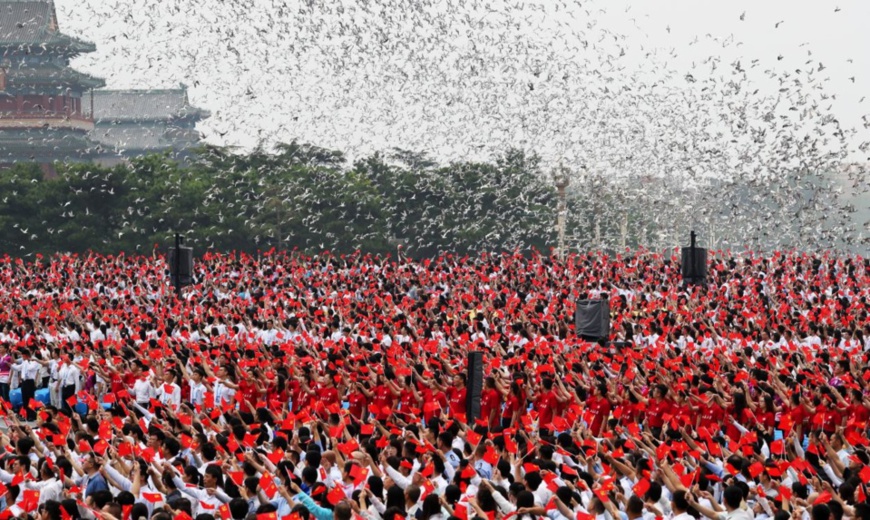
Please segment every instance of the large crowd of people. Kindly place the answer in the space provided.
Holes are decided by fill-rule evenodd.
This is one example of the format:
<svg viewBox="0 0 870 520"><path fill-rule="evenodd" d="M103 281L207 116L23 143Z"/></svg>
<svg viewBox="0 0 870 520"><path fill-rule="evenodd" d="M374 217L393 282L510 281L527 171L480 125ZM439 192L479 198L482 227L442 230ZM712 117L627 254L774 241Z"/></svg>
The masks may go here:
<svg viewBox="0 0 870 520"><path fill-rule="evenodd" d="M581 254L564 259L508 254L416 260L364 255L208 254L197 261L194 283L175 295L162 256L57 255L50 258L0 258L0 518L136 520L509 520L658 520L870 519L868 425L870 414L870 262L862 257L785 252L768 255L712 253L707 282L683 286L675 257L638 250L621 255ZM574 331L575 301L609 298L611 337L591 342ZM467 358L471 351L483 352L484 379L479 408L468 408Z"/></svg>

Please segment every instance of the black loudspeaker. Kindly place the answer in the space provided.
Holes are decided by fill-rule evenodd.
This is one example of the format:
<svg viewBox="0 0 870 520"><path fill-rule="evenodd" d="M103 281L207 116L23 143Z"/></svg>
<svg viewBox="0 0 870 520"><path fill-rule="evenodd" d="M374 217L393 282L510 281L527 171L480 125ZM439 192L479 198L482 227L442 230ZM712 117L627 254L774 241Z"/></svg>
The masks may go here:
<svg viewBox="0 0 870 520"><path fill-rule="evenodd" d="M608 299L602 299L598 300L581 300L576 302L575 320L576 334L584 339L594 341L601 339L608 339L610 334L610 308Z"/></svg>
<svg viewBox="0 0 870 520"><path fill-rule="evenodd" d="M467 393L466 411L467 423L472 427L475 420L480 418L481 412L480 408L483 383L483 356L482 352L468 352L467 375L466 383Z"/></svg>
<svg viewBox="0 0 870 520"><path fill-rule="evenodd" d="M689 247L682 247L681 268L683 280L688 284L705 284L707 276L707 249L697 247L693 248Z"/></svg>
<svg viewBox="0 0 870 520"><path fill-rule="evenodd" d="M179 248L180 253L178 262L176 259L176 248L169 249L168 263L170 270L171 284L175 287L177 278L179 279L182 286L193 284L193 259L192 248L184 247Z"/></svg>

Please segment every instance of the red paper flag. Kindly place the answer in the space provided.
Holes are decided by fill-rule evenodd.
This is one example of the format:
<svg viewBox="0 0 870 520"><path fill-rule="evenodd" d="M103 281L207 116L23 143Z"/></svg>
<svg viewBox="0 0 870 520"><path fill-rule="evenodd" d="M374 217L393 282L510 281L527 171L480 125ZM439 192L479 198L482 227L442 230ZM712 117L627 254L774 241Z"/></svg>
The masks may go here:
<svg viewBox="0 0 870 520"><path fill-rule="evenodd" d="M782 439L771 442L770 446L770 450L771 454L778 455L783 455L785 452L784 443Z"/></svg>
<svg viewBox="0 0 870 520"><path fill-rule="evenodd" d="M824 504L828 502L832 499L832 494L828 491L824 491L820 493L814 501L813 504L814 505Z"/></svg>
<svg viewBox="0 0 870 520"><path fill-rule="evenodd" d="M37 490L31 490L27 489L22 492L22 499L20 503L20 507L27 512L31 512L37 509L40 496L40 492Z"/></svg>
<svg viewBox="0 0 870 520"><path fill-rule="evenodd" d="M638 483L633 486L632 490L634 494L641 498L643 498L649 489L650 487L650 482L646 478L642 478Z"/></svg>
<svg viewBox="0 0 870 520"><path fill-rule="evenodd" d="M164 498L162 494L158 493L151 493L142 491L141 494L142 498L151 503L157 503L163 501Z"/></svg>
<svg viewBox="0 0 870 520"><path fill-rule="evenodd" d="M277 486L274 481L272 477L269 473L265 473L260 480L260 486L268 498L272 499L278 490Z"/></svg>
<svg viewBox="0 0 870 520"><path fill-rule="evenodd" d="M515 454L517 453L517 443L512 439L510 435L505 435L504 438L505 449L508 453Z"/></svg>
<svg viewBox="0 0 870 520"><path fill-rule="evenodd" d="M334 506L340 502L346 499L346 495L340 486L336 486L327 494L327 498L328 502Z"/></svg>
<svg viewBox="0 0 870 520"><path fill-rule="evenodd" d="M758 477L764 470L764 465L760 462L755 462L749 466L748 470L753 479Z"/></svg>

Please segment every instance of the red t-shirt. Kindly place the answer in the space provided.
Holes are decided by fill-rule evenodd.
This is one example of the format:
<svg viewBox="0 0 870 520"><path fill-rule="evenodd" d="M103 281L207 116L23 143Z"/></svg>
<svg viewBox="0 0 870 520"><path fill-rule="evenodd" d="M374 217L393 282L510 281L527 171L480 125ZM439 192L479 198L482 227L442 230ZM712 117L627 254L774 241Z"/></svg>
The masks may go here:
<svg viewBox="0 0 870 520"><path fill-rule="evenodd" d="M378 420L386 420L392 411L393 405L393 395L390 389L385 385L378 385L373 390L373 403L376 407L377 412L376 416ZM384 411L385 408L390 411L386 413Z"/></svg>
<svg viewBox="0 0 870 520"><path fill-rule="evenodd" d="M820 427L824 432L829 433L835 432L837 427L841 424L842 421L840 411L827 405L823 404L816 408L816 414L814 418L814 427Z"/></svg>
<svg viewBox="0 0 870 520"><path fill-rule="evenodd" d="M750 429L755 419L748 407L743 409L738 416L736 411L732 405L726 412L727 418L725 432L730 439L737 442L743 434L737 428L732 420L736 421L743 427Z"/></svg>
<svg viewBox="0 0 870 520"><path fill-rule="evenodd" d="M448 400L446 394L440 390L436 392L424 386L421 391L421 395L424 404L422 408L424 421L427 422L435 416L440 414L448 409Z"/></svg>
<svg viewBox="0 0 870 520"><path fill-rule="evenodd" d="M337 388L333 386L327 387L320 387L317 392L317 397L325 406L336 405L340 405L340 396Z"/></svg>
<svg viewBox="0 0 870 520"><path fill-rule="evenodd" d="M243 379L239 382L239 386L238 391L241 395L244 400L256 406L257 401L260 393L257 387L253 383L249 383L248 381Z"/></svg>
<svg viewBox="0 0 870 520"><path fill-rule="evenodd" d="M599 396L593 396L588 398L586 404L587 409L592 413L592 422L590 426L590 430L593 435L598 435L604 422L609 416L611 409L611 404L606 398Z"/></svg>
<svg viewBox="0 0 870 520"><path fill-rule="evenodd" d="M805 423L809 417L809 415L802 403L794 407L789 409L789 413L793 423L796 425L799 425Z"/></svg>
<svg viewBox="0 0 870 520"><path fill-rule="evenodd" d="M348 409L351 417L358 419L363 416L367 406L367 400L364 394L359 391L353 391L348 397L349 408Z"/></svg>
<svg viewBox="0 0 870 520"><path fill-rule="evenodd" d="M550 390L539 395L535 403L535 408L537 409L539 417L538 422L540 428L548 428L555 416L556 408L558 400L554 391Z"/></svg>
<svg viewBox="0 0 870 520"><path fill-rule="evenodd" d="M776 413L772 411L759 411L756 414L756 419L758 423L763 426L765 430L768 430L775 427L776 423Z"/></svg>
<svg viewBox="0 0 870 520"><path fill-rule="evenodd" d="M510 393L505 403L505 406L501 417L508 419L512 418L515 412L520 409L521 405L521 400L519 396Z"/></svg>
<svg viewBox="0 0 870 520"><path fill-rule="evenodd" d="M410 409L413 408L418 408L418 404L414 396L414 392L409 389L403 389L400 395L400 406L401 410L405 413L412 413Z"/></svg>
<svg viewBox="0 0 870 520"><path fill-rule="evenodd" d="M708 404L701 404L699 412L699 421L698 425L706 427L709 429L711 425L715 425L717 428L723 422L725 410L716 402L714 401Z"/></svg>
<svg viewBox="0 0 870 520"><path fill-rule="evenodd" d="M460 388L452 387L447 390L448 396L450 413L453 415L459 414L464 416L467 412L466 400L467 398L467 388L465 387Z"/></svg>
<svg viewBox="0 0 870 520"><path fill-rule="evenodd" d="M634 403L627 401L624 402L627 403L622 406L622 414L620 419L622 424L626 425L633 422L639 422L641 414L644 410L644 406L643 403Z"/></svg>
<svg viewBox="0 0 870 520"><path fill-rule="evenodd" d="M865 425L870 417L870 411L862 404L858 403L849 405L848 410L848 422L850 423L849 428L856 429L863 429Z"/></svg>
<svg viewBox="0 0 870 520"><path fill-rule="evenodd" d="M489 422L493 411L497 412L496 413L494 420L498 421L498 411L501 406L501 395L499 391L495 389L485 389L481 396L481 418Z"/></svg>
<svg viewBox="0 0 870 520"><path fill-rule="evenodd" d="M649 399L646 411L646 417L650 428L662 428L665 422L664 415L670 413L671 406L667 400Z"/></svg>

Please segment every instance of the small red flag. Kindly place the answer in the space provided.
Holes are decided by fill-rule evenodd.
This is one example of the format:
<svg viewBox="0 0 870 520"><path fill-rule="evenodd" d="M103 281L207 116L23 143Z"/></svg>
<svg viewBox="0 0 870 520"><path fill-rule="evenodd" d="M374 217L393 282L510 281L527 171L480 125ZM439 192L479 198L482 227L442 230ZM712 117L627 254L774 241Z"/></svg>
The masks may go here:
<svg viewBox="0 0 870 520"><path fill-rule="evenodd" d="M647 492L650 488L650 482L646 478L642 478L638 483L633 486L632 490L634 494L641 498L643 498Z"/></svg>
<svg viewBox="0 0 870 520"><path fill-rule="evenodd" d="M327 499L329 503L333 505L333 506L346 499L346 495L340 486L335 486L327 495Z"/></svg>
<svg viewBox="0 0 870 520"><path fill-rule="evenodd" d="M142 491L141 494L144 499L152 504L163 501L163 495L159 493L151 493Z"/></svg>
<svg viewBox="0 0 870 520"><path fill-rule="evenodd" d="M828 491L824 491L820 493L814 501L813 504L814 505L824 504L828 502L832 499L832 494Z"/></svg>

